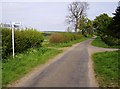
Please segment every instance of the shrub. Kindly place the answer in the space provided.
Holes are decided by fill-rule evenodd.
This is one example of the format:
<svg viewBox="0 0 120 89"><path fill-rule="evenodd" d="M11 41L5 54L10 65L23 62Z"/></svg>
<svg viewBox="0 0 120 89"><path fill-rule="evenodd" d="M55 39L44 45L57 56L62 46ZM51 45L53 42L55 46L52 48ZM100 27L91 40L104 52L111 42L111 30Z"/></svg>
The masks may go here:
<svg viewBox="0 0 120 89"><path fill-rule="evenodd" d="M100 38L104 41L104 42L110 46L115 46L120 45L120 39L112 37L113 36L104 36Z"/></svg>
<svg viewBox="0 0 120 89"><path fill-rule="evenodd" d="M63 33L53 33L50 37L49 41L51 42L49 43L59 43L68 42L74 40L76 40L82 37L83 36L79 34L69 33L65 33L61 32Z"/></svg>
<svg viewBox="0 0 120 89"><path fill-rule="evenodd" d="M10 37L12 37L11 33L12 31L11 30L6 28L7 29L2 29L2 56L4 59L7 55L11 54L12 50L12 38Z"/></svg>
<svg viewBox="0 0 120 89"><path fill-rule="evenodd" d="M31 29L27 30L15 30L15 53L20 52L22 52L28 49L28 48L39 47L40 47L43 40L43 37L41 33L35 30ZM12 33L11 29L4 28L3 30L2 28L2 57L5 58L12 53L12 38L10 37L12 37L11 33Z"/></svg>
<svg viewBox="0 0 120 89"><path fill-rule="evenodd" d="M83 37L83 35L79 34L73 34L74 38L74 40L75 40L79 39Z"/></svg>
<svg viewBox="0 0 120 89"><path fill-rule="evenodd" d="M74 37L72 33L61 33L63 34L65 39L64 38L64 42L68 42L74 40Z"/></svg>
<svg viewBox="0 0 120 89"><path fill-rule="evenodd" d="M64 38L65 39L63 35L64 34L57 33L53 33L50 37L49 41L51 42L49 43L60 43L64 42Z"/></svg>

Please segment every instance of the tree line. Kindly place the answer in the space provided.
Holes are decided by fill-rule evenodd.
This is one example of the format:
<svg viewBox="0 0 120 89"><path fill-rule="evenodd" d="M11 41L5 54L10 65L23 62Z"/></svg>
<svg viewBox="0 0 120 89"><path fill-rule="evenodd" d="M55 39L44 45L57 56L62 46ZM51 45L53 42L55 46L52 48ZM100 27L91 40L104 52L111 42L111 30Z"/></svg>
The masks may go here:
<svg viewBox="0 0 120 89"><path fill-rule="evenodd" d="M93 27L96 29L97 35L99 35L104 42L111 46L114 45L120 45L120 5L118 5L117 10L116 8L115 13L112 14L115 16L111 17L110 17L106 14L105 13L101 14L94 19L93 23Z"/></svg>
<svg viewBox="0 0 120 89"><path fill-rule="evenodd" d="M90 5L86 2L73 2L68 6L69 14L67 17L67 23L71 25L74 29L76 33L78 32L84 34L82 35L87 35L87 33L90 34L92 34L92 30L89 29L92 29L92 21L86 17L86 12L88 8L88 5Z"/></svg>
<svg viewBox="0 0 120 89"><path fill-rule="evenodd" d="M120 34L119 36L120 32L120 5L118 4L117 8L113 14L114 15L113 17L109 17L106 13L101 14L94 19L95 20L89 20L91 19L87 18L87 12L86 14L89 4L86 2L71 2L73 3L69 4L68 8L69 14L66 18L67 18L67 22L71 27L72 25L72 27L76 33L80 33L85 36L91 35L95 35L93 34L100 36L103 41L110 45L119 45L120 41Z"/></svg>

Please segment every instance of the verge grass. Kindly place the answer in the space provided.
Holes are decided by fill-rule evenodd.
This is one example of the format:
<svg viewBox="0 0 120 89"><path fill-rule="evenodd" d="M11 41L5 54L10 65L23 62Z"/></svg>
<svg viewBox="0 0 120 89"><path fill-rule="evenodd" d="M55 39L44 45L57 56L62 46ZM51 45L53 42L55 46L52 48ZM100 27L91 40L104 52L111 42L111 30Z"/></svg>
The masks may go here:
<svg viewBox="0 0 120 89"><path fill-rule="evenodd" d="M41 48L31 49L23 53L16 55L14 59L11 58L13 57L10 57L6 60L8 61L3 61L2 66L3 67L2 74L3 75L2 78L3 76L2 82L3 86L15 81L16 80L20 78L25 74L29 72L31 69L40 64L43 64L44 63L49 59L53 57L62 51L54 49L52 49L43 47Z"/></svg>
<svg viewBox="0 0 120 89"><path fill-rule="evenodd" d="M120 87L119 82L120 84L120 78L119 74L120 70L119 68L120 64L119 61L120 63L120 59L118 55L118 52L120 53L120 51L111 51L113 52L105 52L99 53L99 52L92 55L94 68L96 74L96 78L98 82L100 87Z"/></svg>

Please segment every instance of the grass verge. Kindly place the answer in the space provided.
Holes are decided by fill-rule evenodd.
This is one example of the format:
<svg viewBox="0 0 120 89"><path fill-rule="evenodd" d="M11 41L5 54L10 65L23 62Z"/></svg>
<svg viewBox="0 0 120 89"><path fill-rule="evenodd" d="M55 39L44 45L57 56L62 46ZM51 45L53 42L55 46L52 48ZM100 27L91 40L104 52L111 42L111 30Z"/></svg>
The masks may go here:
<svg viewBox="0 0 120 89"><path fill-rule="evenodd" d="M118 51L111 51L113 52L108 52L96 53L92 55L93 59L95 74L96 72L96 78L98 82L100 87L120 87L119 82L120 84L120 79L119 74L118 74L120 70L119 68L119 64L120 58L118 58Z"/></svg>
<svg viewBox="0 0 120 89"><path fill-rule="evenodd" d="M41 64L45 63L47 60L53 57L62 51L54 49L52 49L43 47L41 48L31 49L27 51L24 53L16 55L14 59L11 58L13 57L9 57L7 61L3 61L2 66L3 67L2 74L3 75L2 78L3 76L2 85L4 86L20 78L27 73L33 68L38 65Z"/></svg>
<svg viewBox="0 0 120 89"><path fill-rule="evenodd" d="M106 44L106 43L102 41L100 37L97 37L94 41L93 40L91 44L94 46L106 48L120 48L120 46L110 46Z"/></svg>

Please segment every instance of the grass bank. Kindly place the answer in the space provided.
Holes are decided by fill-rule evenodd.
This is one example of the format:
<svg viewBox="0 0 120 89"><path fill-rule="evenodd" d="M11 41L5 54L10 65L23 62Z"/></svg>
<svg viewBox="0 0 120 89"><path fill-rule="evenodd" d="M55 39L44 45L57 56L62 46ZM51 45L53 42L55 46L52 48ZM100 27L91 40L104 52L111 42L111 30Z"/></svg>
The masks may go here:
<svg viewBox="0 0 120 89"><path fill-rule="evenodd" d="M2 75L3 79L2 82L3 86L4 86L10 83L15 81L16 80L20 78L27 73L33 68L37 66L38 65L43 64L49 60L49 59L54 57L56 55L62 51L54 49L52 49L43 47L41 48L31 49L23 53L16 55L14 59L11 57L8 58L7 61L3 61L2 66L3 68L2 73L3 77Z"/></svg>
<svg viewBox="0 0 120 89"><path fill-rule="evenodd" d="M91 44L94 46L106 48L120 48L120 46L110 46L104 42L102 41L100 37L97 37L94 41L93 40Z"/></svg>
<svg viewBox="0 0 120 89"><path fill-rule="evenodd" d="M108 52L96 53L92 55L94 67L94 70L96 74L96 78L98 82L100 87L120 87L120 83L119 85L120 81L119 73L120 69L119 70L120 63L119 65L120 58L117 57L119 57L118 55L118 51L111 51L113 52Z"/></svg>

